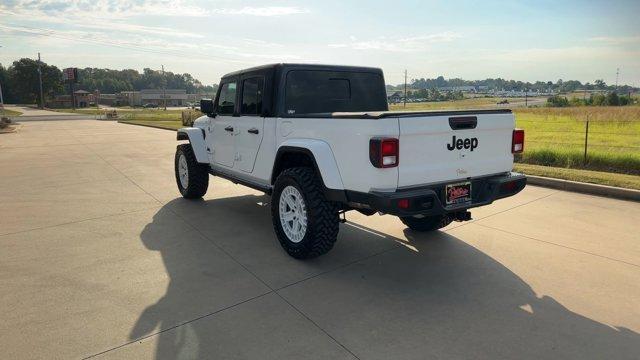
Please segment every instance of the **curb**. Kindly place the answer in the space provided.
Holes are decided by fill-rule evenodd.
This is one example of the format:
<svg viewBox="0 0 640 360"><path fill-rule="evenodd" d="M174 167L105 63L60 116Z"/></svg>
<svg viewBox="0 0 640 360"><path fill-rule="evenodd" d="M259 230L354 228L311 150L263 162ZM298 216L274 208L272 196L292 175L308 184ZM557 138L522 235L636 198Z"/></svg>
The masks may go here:
<svg viewBox="0 0 640 360"><path fill-rule="evenodd" d="M170 128L166 127L161 127L156 125L146 124L142 124L129 122L126 120L117 120L117 123L122 124L137 126L147 127L152 128L164 130L173 131L177 132L177 129Z"/></svg>
<svg viewBox="0 0 640 360"><path fill-rule="evenodd" d="M537 176L531 175L527 175L527 184L562 190L567 191L580 193L607 197L624 200L628 200L640 202L640 190L629 189L617 187L587 183Z"/></svg>
<svg viewBox="0 0 640 360"><path fill-rule="evenodd" d="M30 115L24 116L26 115L16 116L10 117L12 121L18 122L37 121L45 121L68 120L90 120L96 117L92 115L78 114L69 114L71 115L64 114L60 115Z"/></svg>

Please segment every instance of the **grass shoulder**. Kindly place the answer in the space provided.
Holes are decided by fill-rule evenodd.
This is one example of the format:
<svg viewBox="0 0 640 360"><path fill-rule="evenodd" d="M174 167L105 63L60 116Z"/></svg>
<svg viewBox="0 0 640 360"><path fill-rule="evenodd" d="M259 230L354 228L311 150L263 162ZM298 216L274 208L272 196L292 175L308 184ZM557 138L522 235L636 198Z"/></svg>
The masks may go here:
<svg viewBox="0 0 640 360"><path fill-rule="evenodd" d="M582 182L626 188L640 190L640 176L587 170L554 167L517 163L514 166L514 170L525 174L574 181Z"/></svg>
<svg viewBox="0 0 640 360"><path fill-rule="evenodd" d="M1 111L0 112L2 115L3 116L17 116L22 115L22 112L18 111L11 110L5 109Z"/></svg>

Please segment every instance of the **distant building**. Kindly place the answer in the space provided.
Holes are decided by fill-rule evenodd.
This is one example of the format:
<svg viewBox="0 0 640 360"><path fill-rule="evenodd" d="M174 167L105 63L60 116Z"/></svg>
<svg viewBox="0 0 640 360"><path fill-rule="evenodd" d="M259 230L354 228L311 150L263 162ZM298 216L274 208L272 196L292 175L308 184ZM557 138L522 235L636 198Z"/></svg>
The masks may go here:
<svg viewBox="0 0 640 360"><path fill-rule="evenodd" d="M116 95L115 106L140 106L142 105L139 91L122 91Z"/></svg>
<svg viewBox="0 0 640 360"><path fill-rule="evenodd" d="M113 106L117 106L116 101L117 103L117 94L112 94L100 93L98 97L98 102L100 105Z"/></svg>
<svg viewBox="0 0 640 360"><path fill-rule="evenodd" d="M400 91L396 91L390 94L387 94L387 98L389 103L396 103L400 102L403 98L403 96L401 92Z"/></svg>
<svg viewBox="0 0 640 360"><path fill-rule="evenodd" d="M93 93L88 92L84 90L75 90L74 93L74 98L70 95L57 95L51 100L47 102L46 106L50 108L73 108L73 100L75 100L75 108L85 108L90 106L95 103L95 97Z"/></svg>
<svg viewBox="0 0 640 360"><path fill-rule="evenodd" d="M83 108L88 107L90 103L94 103L95 98L93 94L88 92L84 90L76 90L78 91L74 91L74 96L76 104L75 108Z"/></svg>
<svg viewBox="0 0 640 360"><path fill-rule="evenodd" d="M144 89L140 91L140 99L141 103L135 105L142 105L151 103L159 106L163 106L166 101L166 106L185 106L187 101L187 97L186 90L176 89L167 89L163 91L162 89Z"/></svg>
<svg viewBox="0 0 640 360"><path fill-rule="evenodd" d="M165 98L167 107L183 106L187 106L193 103L199 103L200 99L205 98L214 98L216 94L212 93L186 94L186 90L178 89L167 89L164 91L161 89L144 89L140 91L124 91L114 94L100 94L98 100L100 105L113 106L128 106L135 107L142 106L146 104L155 104L160 107L164 105Z"/></svg>
<svg viewBox="0 0 640 360"><path fill-rule="evenodd" d="M199 93L197 94L187 94L187 102L199 104L201 99L206 99L204 98L210 99L214 99L216 95L216 93Z"/></svg>

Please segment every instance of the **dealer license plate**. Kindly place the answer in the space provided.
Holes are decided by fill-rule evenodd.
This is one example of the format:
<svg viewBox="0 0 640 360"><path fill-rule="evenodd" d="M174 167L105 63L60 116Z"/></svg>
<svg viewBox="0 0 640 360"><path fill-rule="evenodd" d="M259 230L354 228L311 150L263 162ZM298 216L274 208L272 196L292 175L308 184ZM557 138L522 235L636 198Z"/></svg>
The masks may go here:
<svg viewBox="0 0 640 360"><path fill-rule="evenodd" d="M471 202L472 198L471 191L471 182L465 182L459 183L446 185L445 191L446 203L447 205L467 203L467 202Z"/></svg>

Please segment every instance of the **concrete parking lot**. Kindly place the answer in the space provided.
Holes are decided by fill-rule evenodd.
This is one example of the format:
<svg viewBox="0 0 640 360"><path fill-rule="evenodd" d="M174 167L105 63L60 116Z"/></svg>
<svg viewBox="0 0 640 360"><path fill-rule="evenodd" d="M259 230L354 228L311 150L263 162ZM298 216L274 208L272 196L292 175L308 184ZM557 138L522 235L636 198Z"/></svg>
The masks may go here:
<svg viewBox="0 0 640 360"><path fill-rule="evenodd" d="M248 188L215 178L204 201L187 201L178 196L173 173L175 132L100 121L25 122L17 133L0 135L0 358L14 359L31 358L178 359L433 359L639 359L640 351L640 204L529 186L517 196L474 211L474 222L454 223L442 231L430 234L413 233L394 217L348 214L333 252L315 260L297 262L282 251L273 233L268 204L269 198Z"/></svg>

